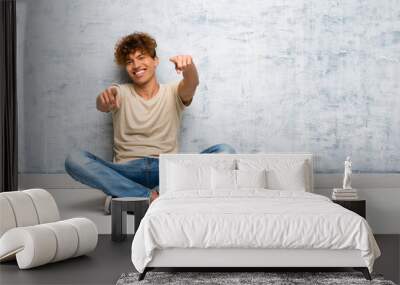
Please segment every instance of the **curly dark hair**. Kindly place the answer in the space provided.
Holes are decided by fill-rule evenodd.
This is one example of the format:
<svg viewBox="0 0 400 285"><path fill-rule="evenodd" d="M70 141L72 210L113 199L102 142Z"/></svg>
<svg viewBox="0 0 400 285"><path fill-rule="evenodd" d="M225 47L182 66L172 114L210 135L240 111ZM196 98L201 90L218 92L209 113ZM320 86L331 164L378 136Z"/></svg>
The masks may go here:
<svg viewBox="0 0 400 285"><path fill-rule="evenodd" d="M156 50L157 44L154 38L149 35L149 34L141 32L136 32L125 36L118 41L116 45L114 54L116 63L121 66L125 65L129 54L138 50L148 54L153 58L157 57L156 56Z"/></svg>

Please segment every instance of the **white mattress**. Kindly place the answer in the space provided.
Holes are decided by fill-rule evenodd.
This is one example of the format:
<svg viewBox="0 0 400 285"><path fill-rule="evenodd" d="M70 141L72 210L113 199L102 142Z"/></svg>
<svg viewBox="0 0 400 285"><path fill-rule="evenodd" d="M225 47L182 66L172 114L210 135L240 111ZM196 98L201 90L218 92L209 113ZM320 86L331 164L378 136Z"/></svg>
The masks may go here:
<svg viewBox="0 0 400 285"><path fill-rule="evenodd" d="M219 248L320 249L334 249L359 250L366 266L372 271L374 260L381 254L367 222L360 216L332 202L328 198L311 193L294 191L276 191L256 189L248 189L234 192L230 195L219 197L204 195L200 197L198 191L173 192L164 194L151 205L140 225L132 243L132 261L136 269L141 273L152 259L156 249L180 248Z"/></svg>

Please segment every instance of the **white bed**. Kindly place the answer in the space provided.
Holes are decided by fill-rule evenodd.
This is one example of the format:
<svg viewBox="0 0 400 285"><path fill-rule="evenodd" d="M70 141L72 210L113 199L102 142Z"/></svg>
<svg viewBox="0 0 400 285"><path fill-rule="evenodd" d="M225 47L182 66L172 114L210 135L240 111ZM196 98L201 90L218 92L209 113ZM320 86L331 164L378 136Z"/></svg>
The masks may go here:
<svg viewBox="0 0 400 285"><path fill-rule="evenodd" d="M160 196L150 207L139 227L132 243L132 262L143 278L147 270L157 267L353 267L362 270L366 278L370 278L374 260L379 256L380 252L367 223L362 217L332 202L327 198L313 193L313 163L311 154L170 154L160 156Z"/></svg>

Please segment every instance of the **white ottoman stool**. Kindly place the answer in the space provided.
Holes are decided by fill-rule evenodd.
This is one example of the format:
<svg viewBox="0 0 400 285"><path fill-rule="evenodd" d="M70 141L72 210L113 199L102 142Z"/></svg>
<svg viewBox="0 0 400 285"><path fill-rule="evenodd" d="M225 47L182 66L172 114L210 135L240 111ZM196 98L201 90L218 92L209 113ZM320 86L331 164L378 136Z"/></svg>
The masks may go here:
<svg viewBox="0 0 400 285"><path fill-rule="evenodd" d="M61 221L56 203L51 195L46 190L40 189L29 189L31 190L8 192L0 193L0 262L16 258L18 265L20 269L26 269L42 265L47 263L54 262L85 254L95 249L97 244L98 236L96 225L90 220L86 218L77 218Z"/></svg>

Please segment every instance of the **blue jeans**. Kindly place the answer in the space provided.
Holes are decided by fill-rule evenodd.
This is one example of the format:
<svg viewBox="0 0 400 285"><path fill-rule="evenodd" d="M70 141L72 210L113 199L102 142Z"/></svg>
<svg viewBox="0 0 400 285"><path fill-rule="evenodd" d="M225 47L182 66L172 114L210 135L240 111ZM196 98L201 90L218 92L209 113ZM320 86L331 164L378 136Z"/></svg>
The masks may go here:
<svg viewBox="0 0 400 285"><path fill-rule="evenodd" d="M150 158L150 157L132 160L124 163L114 163L106 161L96 156L89 152L82 150L75 150L67 156L65 163L65 170L71 177L81 183L97 189L101 190L108 195L118 197L149 197L151 189L159 185L159 162L158 158ZM217 144L201 152L202 153L235 153L235 150L230 146L226 144Z"/></svg>

